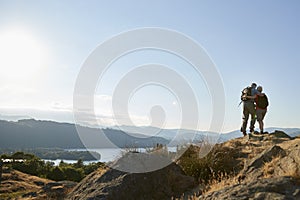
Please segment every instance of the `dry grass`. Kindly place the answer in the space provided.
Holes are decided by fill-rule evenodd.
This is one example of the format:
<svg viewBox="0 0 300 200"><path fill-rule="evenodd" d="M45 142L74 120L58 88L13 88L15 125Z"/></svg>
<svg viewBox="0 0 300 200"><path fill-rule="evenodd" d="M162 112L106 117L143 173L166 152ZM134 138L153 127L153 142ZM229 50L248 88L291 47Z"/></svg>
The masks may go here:
<svg viewBox="0 0 300 200"><path fill-rule="evenodd" d="M295 138L294 140L286 141L285 141L280 144L277 145L279 146L285 150L291 150L289 149L293 148L298 145L299 147L300 145L300 136L299 134L299 138Z"/></svg>
<svg viewBox="0 0 300 200"><path fill-rule="evenodd" d="M228 175L225 173L226 174L221 174L216 177L213 179L209 181L208 186L204 189L203 193L206 194L223 189L224 187L231 186L239 183L235 175Z"/></svg>
<svg viewBox="0 0 300 200"><path fill-rule="evenodd" d="M17 191L19 192L6 193L0 194L0 199L4 200L13 199L17 199L17 198L22 196L22 195L26 193L26 191Z"/></svg>
<svg viewBox="0 0 300 200"><path fill-rule="evenodd" d="M11 199L22 199L27 200L31 199L42 200L54 200L61 199L64 197L59 197L43 192L42 187L46 184L53 181L50 180L41 178L23 173L16 170L9 170L7 168L3 174L0 190L0 199L6 200ZM21 196L30 192L35 192L37 193L37 197L23 197ZM66 188L65 193L69 192ZM41 185L37 185L37 183L41 183Z"/></svg>
<svg viewBox="0 0 300 200"><path fill-rule="evenodd" d="M11 170L7 173L3 173L0 191L2 193L6 193L6 194L10 193L21 192L25 190L28 191L38 191L40 188L40 186L38 186L34 183L37 182L42 182L46 184L47 183L51 181L46 179L45 179L34 176L29 175L15 170Z"/></svg>
<svg viewBox="0 0 300 200"><path fill-rule="evenodd" d="M297 168L290 168L289 170L285 172L284 176L289 176L294 178L295 179L300 180L300 170Z"/></svg>
<svg viewBox="0 0 300 200"><path fill-rule="evenodd" d="M264 163L263 170L262 168L263 172L264 178L268 178L273 177L275 170L278 166L277 166L279 161L282 159L280 156L275 156L277 157L273 157L271 161L269 162ZM292 177L298 180L300 180L300 170L297 168L287 168L289 169L284 169L284 173L281 175L286 176Z"/></svg>
<svg viewBox="0 0 300 200"><path fill-rule="evenodd" d="M264 165L262 169L263 171L264 178L269 178L273 176L275 168L276 168L277 162L282 158L279 156L275 156L277 157L273 157L271 161L269 162L264 163Z"/></svg>

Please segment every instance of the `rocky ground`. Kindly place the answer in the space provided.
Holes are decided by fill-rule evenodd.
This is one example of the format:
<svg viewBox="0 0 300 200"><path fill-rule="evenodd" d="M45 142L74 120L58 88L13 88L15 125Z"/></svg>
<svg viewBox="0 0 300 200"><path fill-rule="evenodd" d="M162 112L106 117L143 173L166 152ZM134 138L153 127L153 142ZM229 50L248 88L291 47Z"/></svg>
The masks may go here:
<svg viewBox="0 0 300 200"><path fill-rule="evenodd" d="M300 199L300 138L292 138L280 131L276 131L268 135L258 135L252 134L245 137L232 140L222 144L225 146L235 146L237 150L246 154L246 158L241 158L241 162L244 166L242 170L234 176L216 183L211 184L208 189L199 199L211 200L224 199L242 199L265 200L265 199L272 200L276 199L277 200Z"/></svg>
<svg viewBox="0 0 300 200"><path fill-rule="evenodd" d="M11 170L4 168L2 176L2 180L0 190L0 199L3 200L7 199L11 200L18 199L38 200L47 199L64 199L65 195L77 184L74 182L66 181L56 182L46 179L41 178L23 173L15 170Z"/></svg>
<svg viewBox="0 0 300 200"><path fill-rule="evenodd" d="M215 146L212 150L210 155L209 162L218 162L228 169L232 169L230 175L216 178L204 184L197 182L191 176L187 176L180 166L180 160L163 169L157 171L146 173L129 173L123 172L113 169L95 172L86 178L74 188L72 192L68 195L68 199L76 200L95 199L202 199L208 200L231 199L251 199L262 200L267 199L271 200L278 199L286 200L291 199L300 199L300 138L292 138L280 131L275 132L267 135L261 135L251 134L245 137L237 138ZM216 164L210 166L221 166ZM226 155L227 151L230 156Z"/></svg>
<svg viewBox="0 0 300 200"><path fill-rule="evenodd" d="M196 185L194 178L185 175L181 168L173 162L172 164L163 169L152 172L144 173L132 173L122 172L115 169L109 169L106 171L98 171L91 174L78 184L70 194L68 199L73 200L100 199L126 199L130 200L137 199L170 199L173 197L180 197L185 192L195 187Z"/></svg>

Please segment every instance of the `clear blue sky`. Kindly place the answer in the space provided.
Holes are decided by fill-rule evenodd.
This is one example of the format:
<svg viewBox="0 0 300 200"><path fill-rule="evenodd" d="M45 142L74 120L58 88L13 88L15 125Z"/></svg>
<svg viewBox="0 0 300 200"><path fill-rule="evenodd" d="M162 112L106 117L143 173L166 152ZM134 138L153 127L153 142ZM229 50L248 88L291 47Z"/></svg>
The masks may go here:
<svg viewBox="0 0 300 200"><path fill-rule="evenodd" d="M0 110L2 115L27 115L42 119L48 119L60 121L72 121L72 100L75 81L82 64L89 54L93 50L102 42L114 35L134 28L149 27L161 27L175 30L187 35L202 45L215 63L222 77L224 85L226 98L226 113L223 132L239 129L241 121L241 108L237 108L241 90L252 82L256 82L263 86L270 100L270 106L266 121L266 126L289 127L300 127L299 105L300 95L297 89L300 69L299 65L300 61L300 2L296 0L282 1L277 0L253 1L147 1L140 0L132 1L0 1L0 54ZM107 86L103 91L97 91L100 104L97 112L101 115L110 116L109 105L112 88L122 73L126 73L130 65L144 64L151 61L168 63L191 80L199 98L201 113L200 119L202 124L199 129L208 129L211 115L209 111L209 96L203 81L194 81L193 73L181 61L166 54L154 52L140 52L135 55L131 55L118 62L104 81ZM159 88L149 87L139 93L132 99L131 112L140 122L147 121L147 110L150 105L160 103L164 105L169 112L169 117L179 113L173 109L168 102L176 107L176 103L171 95ZM147 93L152 95L163 96L162 100L143 98ZM20 41L12 44L15 49L7 51L8 45L14 41ZM171 119L170 127L176 127L176 119ZM39 56L39 60L28 59L34 54ZM7 67L9 60L14 60L14 65ZM6 59L15 52L15 59ZM27 58L18 58L24 54ZM106 125L112 122L108 118Z"/></svg>

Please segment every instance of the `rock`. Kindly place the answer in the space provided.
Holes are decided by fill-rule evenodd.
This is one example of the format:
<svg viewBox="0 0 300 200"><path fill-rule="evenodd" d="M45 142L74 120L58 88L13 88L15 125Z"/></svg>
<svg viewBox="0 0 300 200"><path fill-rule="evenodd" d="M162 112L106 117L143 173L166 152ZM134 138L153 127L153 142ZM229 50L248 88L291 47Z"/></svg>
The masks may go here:
<svg viewBox="0 0 300 200"><path fill-rule="evenodd" d="M275 166L274 175L277 176L299 176L300 172L300 146L295 146L291 148L290 148L286 156L278 161Z"/></svg>
<svg viewBox="0 0 300 200"><path fill-rule="evenodd" d="M72 188L76 186L77 184L77 182L69 181L59 181L58 183L63 185L64 188Z"/></svg>
<svg viewBox="0 0 300 200"><path fill-rule="evenodd" d="M44 186L46 184L44 182L40 181L34 181L34 185L35 184L38 186Z"/></svg>
<svg viewBox="0 0 300 200"><path fill-rule="evenodd" d="M294 193L293 192L293 196L296 198L294 199L300 199L300 189L296 189Z"/></svg>
<svg viewBox="0 0 300 200"><path fill-rule="evenodd" d="M50 182L45 185L42 189L43 193L46 193L47 195L48 196L55 199L65 199L65 196L68 191L74 187L75 187L76 183L71 181L61 181L57 182Z"/></svg>
<svg viewBox="0 0 300 200"><path fill-rule="evenodd" d="M136 153L129 152L123 156L111 165L113 168L118 170L123 171L134 173L141 173L148 172L161 169L163 167L161 166L166 166L173 162L166 156L159 154Z"/></svg>
<svg viewBox="0 0 300 200"><path fill-rule="evenodd" d="M115 169L109 169L104 172L97 171L91 174L78 184L68 196L67 199L73 200L100 199L170 199L173 197L179 198L183 193L195 187L196 185L194 178L187 176L177 164L173 163L162 169L156 171L144 173L134 173L122 172ZM117 164L123 164L123 161Z"/></svg>
<svg viewBox="0 0 300 200"><path fill-rule="evenodd" d="M283 132L284 131L274 130L276 131L270 134L270 135L277 138L285 138L292 139L290 136Z"/></svg>
<svg viewBox="0 0 300 200"><path fill-rule="evenodd" d="M24 198L33 197L37 197L37 192L28 192L30 193L23 194L22 197Z"/></svg>
<svg viewBox="0 0 300 200"><path fill-rule="evenodd" d="M280 156L280 157L284 157L286 154L284 150L280 147L276 145L272 146L273 147L268 148L258 155L252 159L250 160L249 164L245 165L245 172L248 172L254 169L256 169L262 167L264 163L269 162L275 157Z"/></svg>
<svg viewBox="0 0 300 200"><path fill-rule="evenodd" d="M51 188L51 193L55 193L57 195L55 196L60 196L64 195L64 191L65 191L63 186L56 186Z"/></svg>
<svg viewBox="0 0 300 200"><path fill-rule="evenodd" d="M247 199L260 200L275 200L273 199L284 200L295 199L295 194L300 188L300 186L296 180L292 178L288 177L279 177L277 178L257 179L251 182L246 183L242 184L238 184L224 188L224 189L208 194L198 199L203 200L227 199L233 200Z"/></svg>
<svg viewBox="0 0 300 200"><path fill-rule="evenodd" d="M258 200L275 200L273 199L279 200L283 200L287 199L285 197L285 195L280 194L272 192L259 192L255 194L253 199Z"/></svg>
<svg viewBox="0 0 300 200"><path fill-rule="evenodd" d="M276 145L269 147L253 158L249 160L246 160L244 167L244 168L240 173L237 179L239 183L243 182L252 181L259 178L263 177L264 173L262 169L265 163L269 162L275 157L284 157L286 154L284 150L280 147Z"/></svg>
<svg viewBox="0 0 300 200"><path fill-rule="evenodd" d="M62 186L62 183L56 182L50 182L46 184L43 188L44 191L47 192L51 192L52 187L61 186Z"/></svg>

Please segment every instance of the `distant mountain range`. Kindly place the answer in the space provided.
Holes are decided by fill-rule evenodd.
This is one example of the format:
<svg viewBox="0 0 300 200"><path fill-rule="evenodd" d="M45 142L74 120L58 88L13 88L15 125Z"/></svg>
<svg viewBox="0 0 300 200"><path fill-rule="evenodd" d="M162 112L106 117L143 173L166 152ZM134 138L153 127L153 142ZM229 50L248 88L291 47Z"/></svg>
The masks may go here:
<svg viewBox="0 0 300 200"><path fill-rule="evenodd" d="M105 128L100 129L81 126L76 126L70 123L61 123L50 121L44 121L32 119L22 119L24 120L10 121L0 120L0 148L14 148L18 149L33 148L62 148L67 149L90 148L112 148L116 146L123 148L131 148L152 147L159 143L160 144L166 144L169 146L173 146L182 145L188 143L197 143L208 138L214 143L226 141L235 138L243 136L238 130L223 134L218 134L206 131L197 131L182 129L161 129L154 127L146 127L124 126ZM300 128L280 128L272 127L265 130L271 132L275 130L281 130L293 137L299 135L300 135ZM79 130L81 134L79 137L77 130ZM81 139L86 142L84 146Z"/></svg>
<svg viewBox="0 0 300 200"><path fill-rule="evenodd" d="M107 128L103 129L99 129L80 126L75 126L74 124L66 123L61 123L50 121L43 121L31 119L25 119L15 122L0 120L0 148L17 148L21 149L30 148L63 148L67 149L88 148L112 148L116 146L121 148L128 147L153 147L156 143L165 144L169 142L167 139L159 137L150 137L140 136L136 134L133 136L122 131ZM77 132L77 128L82 134L81 136L85 142L86 146L83 144Z"/></svg>
<svg viewBox="0 0 300 200"><path fill-rule="evenodd" d="M144 137L154 136L164 138L168 140L169 142L168 146L173 146L182 145L188 143L196 143L206 139L207 137L208 136L216 142L218 141L220 135L219 134L207 131L199 131L184 129L161 129L156 127L146 126L114 126L110 128L117 130L121 130L125 132L129 132L135 134L144 135Z"/></svg>
<svg viewBox="0 0 300 200"><path fill-rule="evenodd" d="M203 140L206 136L210 136L215 139L216 139L218 143L224 142L228 140L240 137L242 137L242 133L238 130L232 131L227 133L223 133L219 134L207 131L196 131L184 129L162 129L154 127L140 126L142 127L128 126L115 126L110 128L120 130L122 130L126 132L136 133L140 134L153 135L167 139L170 141L174 140L174 144L178 144L190 142L197 142ZM284 128L274 127L270 127L265 129L265 131L270 132L270 133L276 131L274 130L279 130L284 132L293 137L300 135L300 128ZM175 138L173 137L176 136ZM193 138L192 140L190 139Z"/></svg>
<svg viewBox="0 0 300 200"><path fill-rule="evenodd" d="M266 131L270 133L276 131L274 130L279 130L284 132L288 134L289 136L294 137L300 135L300 128L287 128L271 127L267 127L269 128L265 128L265 132ZM231 139L237 138L242 136L242 133L238 130L227 133L221 134L220 139L219 137L219 142L224 142Z"/></svg>

